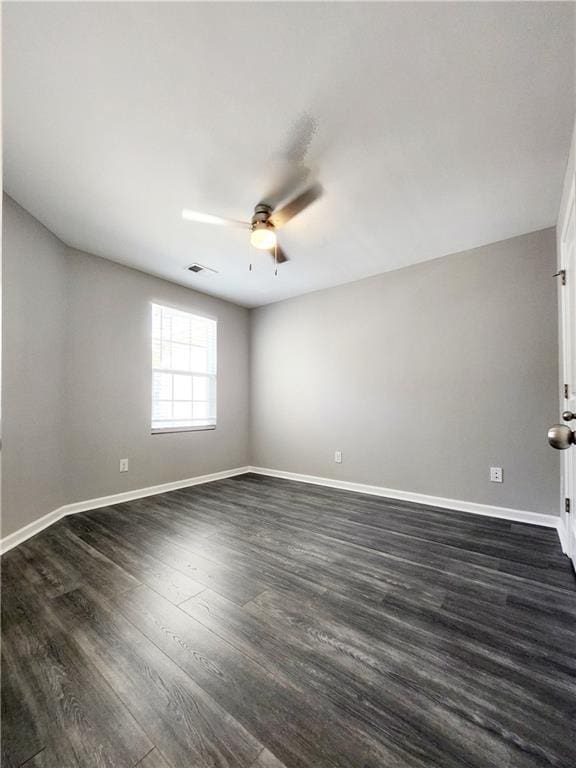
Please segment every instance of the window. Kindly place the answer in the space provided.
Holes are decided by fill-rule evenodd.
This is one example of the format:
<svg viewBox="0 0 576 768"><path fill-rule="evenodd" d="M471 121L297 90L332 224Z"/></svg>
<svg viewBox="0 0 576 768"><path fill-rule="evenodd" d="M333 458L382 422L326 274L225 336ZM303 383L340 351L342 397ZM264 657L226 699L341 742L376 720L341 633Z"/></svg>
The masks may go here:
<svg viewBox="0 0 576 768"><path fill-rule="evenodd" d="M216 425L216 374L217 320L195 315L157 304L152 304L152 432L164 432L203 429L213 429Z"/></svg>

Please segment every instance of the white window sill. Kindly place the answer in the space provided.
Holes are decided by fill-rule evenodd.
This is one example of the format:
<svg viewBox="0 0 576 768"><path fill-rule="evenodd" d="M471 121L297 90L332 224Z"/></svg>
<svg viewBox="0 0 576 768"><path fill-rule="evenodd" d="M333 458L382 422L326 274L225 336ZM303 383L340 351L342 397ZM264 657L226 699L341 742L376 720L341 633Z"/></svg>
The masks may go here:
<svg viewBox="0 0 576 768"><path fill-rule="evenodd" d="M216 425L204 425L200 426L173 427L153 428L151 430L151 434L162 434L182 432L208 431L216 429Z"/></svg>

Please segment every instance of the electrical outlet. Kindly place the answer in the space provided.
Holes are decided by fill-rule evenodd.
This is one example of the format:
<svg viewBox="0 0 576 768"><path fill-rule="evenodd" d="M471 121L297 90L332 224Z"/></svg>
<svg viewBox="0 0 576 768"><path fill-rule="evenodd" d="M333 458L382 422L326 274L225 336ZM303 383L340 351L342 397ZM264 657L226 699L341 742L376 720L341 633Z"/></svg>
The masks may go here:
<svg viewBox="0 0 576 768"><path fill-rule="evenodd" d="M119 470L121 472L128 472L129 468L129 462L128 458L124 458L126 459L120 459L120 463Z"/></svg>
<svg viewBox="0 0 576 768"><path fill-rule="evenodd" d="M334 455L334 459L335 463L342 463L342 452L338 450L339 451L335 451Z"/></svg>
<svg viewBox="0 0 576 768"><path fill-rule="evenodd" d="M500 467L490 467L490 482L503 483L503 469Z"/></svg>

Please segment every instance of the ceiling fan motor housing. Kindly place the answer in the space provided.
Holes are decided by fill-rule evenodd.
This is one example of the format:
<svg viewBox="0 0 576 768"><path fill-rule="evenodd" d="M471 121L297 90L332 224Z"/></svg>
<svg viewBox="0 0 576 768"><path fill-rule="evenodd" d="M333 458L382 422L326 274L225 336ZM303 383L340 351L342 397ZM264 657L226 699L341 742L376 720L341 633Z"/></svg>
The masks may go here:
<svg viewBox="0 0 576 768"><path fill-rule="evenodd" d="M251 220L252 229L268 227L273 229L273 226L269 220L273 208L266 204L262 203L257 205L256 205L253 216Z"/></svg>

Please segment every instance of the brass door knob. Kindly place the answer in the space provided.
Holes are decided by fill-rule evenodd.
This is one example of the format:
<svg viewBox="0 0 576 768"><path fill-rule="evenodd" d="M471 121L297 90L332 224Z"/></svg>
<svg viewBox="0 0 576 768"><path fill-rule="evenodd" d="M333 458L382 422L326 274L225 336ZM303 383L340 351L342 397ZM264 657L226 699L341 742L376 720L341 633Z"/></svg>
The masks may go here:
<svg viewBox="0 0 576 768"><path fill-rule="evenodd" d="M568 426L561 424L554 424L548 431L548 442L554 449L564 450L568 448L576 442L576 438L575 434Z"/></svg>
<svg viewBox="0 0 576 768"><path fill-rule="evenodd" d="M563 411L562 416L563 420L568 421L570 421L576 418L576 414L570 411Z"/></svg>

